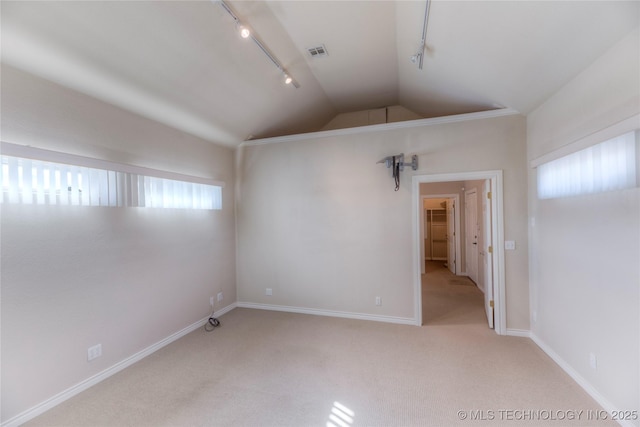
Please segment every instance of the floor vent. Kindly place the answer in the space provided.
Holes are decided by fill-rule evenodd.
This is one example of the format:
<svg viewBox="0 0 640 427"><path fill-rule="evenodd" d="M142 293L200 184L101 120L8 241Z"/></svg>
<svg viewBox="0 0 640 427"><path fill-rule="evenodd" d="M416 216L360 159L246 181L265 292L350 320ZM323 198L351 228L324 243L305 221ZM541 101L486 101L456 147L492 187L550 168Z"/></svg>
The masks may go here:
<svg viewBox="0 0 640 427"><path fill-rule="evenodd" d="M309 55L313 58L328 56L328 53L324 45L318 45L320 46L310 47L312 48L307 48Z"/></svg>

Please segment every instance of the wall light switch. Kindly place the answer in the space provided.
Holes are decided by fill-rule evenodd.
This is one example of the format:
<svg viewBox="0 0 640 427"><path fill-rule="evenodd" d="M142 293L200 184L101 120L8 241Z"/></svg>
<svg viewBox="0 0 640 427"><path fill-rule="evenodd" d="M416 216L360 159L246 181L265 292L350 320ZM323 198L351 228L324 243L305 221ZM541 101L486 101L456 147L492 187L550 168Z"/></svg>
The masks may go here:
<svg viewBox="0 0 640 427"><path fill-rule="evenodd" d="M514 241L505 241L505 250L515 250L516 248L516 242Z"/></svg>

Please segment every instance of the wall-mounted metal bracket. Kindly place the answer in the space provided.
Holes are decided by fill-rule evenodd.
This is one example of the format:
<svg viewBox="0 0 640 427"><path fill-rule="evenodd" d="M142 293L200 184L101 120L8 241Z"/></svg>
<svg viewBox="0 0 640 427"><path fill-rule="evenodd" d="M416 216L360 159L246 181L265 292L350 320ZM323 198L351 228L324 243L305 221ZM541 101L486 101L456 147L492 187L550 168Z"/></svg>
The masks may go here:
<svg viewBox="0 0 640 427"><path fill-rule="evenodd" d="M387 156L376 163L384 163L387 168L393 167L394 163L399 166L399 170L403 171L405 166L410 166L414 171L418 169L418 156L414 154L411 157L411 162L409 163L404 162L404 153L400 153L402 154L391 156Z"/></svg>
<svg viewBox="0 0 640 427"><path fill-rule="evenodd" d="M412 170L417 170L418 166L418 155L412 155L411 158L412 159L411 163L404 163L404 153L400 153L402 154L397 155L387 156L376 163L384 163L386 167L392 169L392 175L394 179L395 183L395 191L398 191L400 188L400 172L403 171L405 166L411 166Z"/></svg>

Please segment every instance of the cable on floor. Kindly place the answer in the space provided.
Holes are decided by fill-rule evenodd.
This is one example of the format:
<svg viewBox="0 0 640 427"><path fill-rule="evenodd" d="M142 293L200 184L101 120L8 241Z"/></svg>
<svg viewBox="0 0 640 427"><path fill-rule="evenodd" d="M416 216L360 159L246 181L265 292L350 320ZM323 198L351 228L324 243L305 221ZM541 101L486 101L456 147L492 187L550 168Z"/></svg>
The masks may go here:
<svg viewBox="0 0 640 427"><path fill-rule="evenodd" d="M217 327L221 326L221 322L216 318L214 317L214 313L213 311L208 319L207 323L205 323L204 327L207 332L211 332L212 331Z"/></svg>

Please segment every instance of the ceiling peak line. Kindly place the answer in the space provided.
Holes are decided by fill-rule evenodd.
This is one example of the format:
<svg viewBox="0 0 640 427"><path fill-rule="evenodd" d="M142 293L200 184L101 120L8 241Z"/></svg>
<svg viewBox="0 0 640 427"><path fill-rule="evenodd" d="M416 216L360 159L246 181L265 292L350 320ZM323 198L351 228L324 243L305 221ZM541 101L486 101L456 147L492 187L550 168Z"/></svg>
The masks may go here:
<svg viewBox="0 0 640 427"><path fill-rule="evenodd" d="M297 89L300 85L289 73L275 56L257 36L255 33L245 26L238 16L224 0L211 0L212 2L220 4L223 8L234 20L242 38L250 38L283 75L284 83L288 85L291 85Z"/></svg>

